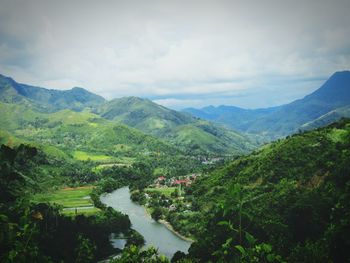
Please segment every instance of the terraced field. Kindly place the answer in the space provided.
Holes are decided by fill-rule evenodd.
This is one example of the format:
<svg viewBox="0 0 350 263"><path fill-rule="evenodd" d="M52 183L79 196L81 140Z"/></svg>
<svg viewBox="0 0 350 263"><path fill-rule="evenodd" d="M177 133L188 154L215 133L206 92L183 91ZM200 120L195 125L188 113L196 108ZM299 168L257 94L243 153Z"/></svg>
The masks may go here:
<svg viewBox="0 0 350 263"><path fill-rule="evenodd" d="M64 188L53 192L45 193L38 194L34 196L33 201L37 203L42 202L48 202L53 204L57 204L62 206L62 213L67 215L86 214L93 214L97 213L100 209L95 208L89 196L94 186L82 186L84 187L68 188Z"/></svg>

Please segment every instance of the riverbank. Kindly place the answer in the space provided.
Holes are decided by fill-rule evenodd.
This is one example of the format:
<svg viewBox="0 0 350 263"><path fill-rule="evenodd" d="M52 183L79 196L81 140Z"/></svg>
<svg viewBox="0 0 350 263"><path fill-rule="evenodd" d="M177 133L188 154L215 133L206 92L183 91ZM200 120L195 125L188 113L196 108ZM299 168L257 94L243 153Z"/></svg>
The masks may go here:
<svg viewBox="0 0 350 263"><path fill-rule="evenodd" d="M182 251L183 253L187 253L192 241L187 241L187 239L172 231L164 224L155 222L143 206L133 202L130 197L130 192L128 187L122 187L109 194L100 197L102 203L124 214L128 215L133 229L135 230L143 236L145 240L145 248L152 247L157 248L159 253L165 255L170 260L177 251Z"/></svg>
<svg viewBox="0 0 350 263"><path fill-rule="evenodd" d="M163 225L170 231L177 236L185 241L193 243L194 241L194 240L181 234L173 228L173 227L168 221L161 219L157 221ZM151 217L151 213L149 209L149 208L146 207L142 205L146 213L149 218L153 218Z"/></svg>
<svg viewBox="0 0 350 263"><path fill-rule="evenodd" d="M170 231L182 239L189 242L193 243L194 241L193 239L186 237L182 235L173 228L173 227L168 221L160 219L160 220L157 221L162 224Z"/></svg>

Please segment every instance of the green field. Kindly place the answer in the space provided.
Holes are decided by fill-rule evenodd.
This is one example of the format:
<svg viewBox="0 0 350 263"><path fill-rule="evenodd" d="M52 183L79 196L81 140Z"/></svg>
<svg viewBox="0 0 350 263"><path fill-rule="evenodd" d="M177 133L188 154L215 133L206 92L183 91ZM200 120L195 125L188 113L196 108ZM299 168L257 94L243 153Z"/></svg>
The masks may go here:
<svg viewBox="0 0 350 263"><path fill-rule="evenodd" d="M77 211L76 212L73 208L73 210L63 210L62 213L67 216L85 215L93 215L99 212L100 211L102 211L99 209L94 207L90 209L77 209Z"/></svg>
<svg viewBox="0 0 350 263"><path fill-rule="evenodd" d="M81 151L74 151L73 153L73 157L78 160L83 161L91 160L92 161L98 161L102 162L111 161L114 159L112 157L104 155L96 155L89 153Z"/></svg>
<svg viewBox="0 0 350 263"><path fill-rule="evenodd" d="M92 186L83 186L85 187L69 188L64 188L53 192L45 193L41 193L34 196L33 201L37 203L44 202L49 202L49 203L61 205L63 208L62 213L68 215L74 215L77 209L77 214L93 214L97 213L100 209L95 208L89 196L93 188Z"/></svg>
<svg viewBox="0 0 350 263"><path fill-rule="evenodd" d="M168 197L170 197L173 192L174 192L177 187L168 187L164 188L146 188L145 191L148 192L157 192L161 194L163 194Z"/></svg>
<svg viewBox="0 0 350 263"><path fill-rule="evenodd" d="M136 158L126 157L119 157L114 159L116 160L113 162L109 162L101 164L100 164L94 168L94 171L99 171L106 168L110 168L115 166L118 167L129 167L134 163L135 159Z"/></svg>

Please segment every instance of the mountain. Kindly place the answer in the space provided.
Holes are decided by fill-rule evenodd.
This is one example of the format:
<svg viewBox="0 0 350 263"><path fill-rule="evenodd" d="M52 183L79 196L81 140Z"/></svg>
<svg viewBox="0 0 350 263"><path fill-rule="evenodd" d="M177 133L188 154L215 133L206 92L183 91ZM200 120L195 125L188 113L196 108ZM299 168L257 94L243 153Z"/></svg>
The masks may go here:
<svg viewBox="0 0 350 263"><path fill-rule="evenodd" d="M220 123L232 128L242 131L245 131L250 124L255 121L273 112L277 111L280 107L275 107L263 109L257 109L253 110L249 109L245 109L233 106L228 106L222 105L217 107L211 106L205 107L201 109L189 108L182 110L191 114L194 116L204 119Z"/></svg>
<svg viewBox="0 0 350 263"><path fill-rule="evenodd" d="M82 88L75 88L63 91L57 90L52 90L18 83L11 78L0 75L0 101L12 104L20 104L25 106L35 112L50 113L66 109L77 111L87 110L99 115L108 120L122 123L130 127L136 128L144 133L155 136L169 142L184 151L189 151L193 153L238 154L249 152L257 145L247 137L229 129L224 128L218 125L196 118L189 114L175 111L154 103L149 100L136 97L128 97L107 101L103 98Z"/></svg>
<svg viewBox="0 0 350 263"><path fill-rule="evenodd" d="M168 141L184 150L189 150L193 152L206 152L220 154L238 154L247 152L253 149L256 145L247 138L247 137L238 133L207 121L201 120L190 115L166 108L149 100L136 97L123 97L125 98L115 99L98 106L95 113L107 119L121 122L131 127L138 129L143 132Z"/></svg>
<svg viewBox="0 0 350 263"><path fill-rule="evenodd" d="M350 232L349 224L350 206L350 168L350 118L316 130L294 135L267 145L248 155L237 159L225 166L221 167L196 181L191 187L191 197L195 201L196 212L201 211L202 215L193 222L197 241L190 246L189 255L201 262L236 262L235 259L243 255L246 262L348 262L349 258L348 250L350 246L348 236ZM269 245L268 253L281 255L284 260L263 260L264 254L253 248L261 248L261 242ZM234 249L238 245L243 248ZM247 255L253 255L250 259Z"/></svg>
<svg viewBox="0 0 350 263"><path fill-rule="evenodd" d="M183 110L196 116L224 124L239 131L244 132L263 135L273 139L293 133L297 132L304 125L315 120L328 113L337 109L350 105L350 71L335 72L319 89L303 98L288 104L276 107L263 109L249 110L236 107L225 106L213 107L208 107L198 110L190 108ZM341 110L337 110L338 116L343 117Z"/></svg>
<svg viewBox="0 0 350 263"><path fill-rule="evenodd" d="M52 112L64 109L71 109L76 111L80 111L84 109L93 107L105 102L105 99L82 88L76 87L69 90L59 90L47 89L18 83L11 78L0 75L0 101L12 103L24 103L44 112Z"/></svg>
<svg viewBox="0 0 350 263"><path fill-rule="evenodd" d="M314 120L313 120L302 125L301 128L303 130L310 130L328 125L342 118L350 118L350 105L347 106L338 108L327 113Z"/></svg>
<svg viewBox="0 0 350 263"><path fill-rule="evenodd" d="M49 152L53 150L56 152L61 151L60 156L67 155L79 159L90 159L100 161L123 163L138 156L147 156L151 154L175 154L179 152L176 148L166 143L120 123L109 121L97 115L87 112L77 112L67 109L51 113L44 113L35 111L21 104L6 103L0 102L0 110L1 114L0 125L0 142L7 144L12 141L16 141L30 143L36 146L41 146Z"/></svg>
<svg viewBox="0 0 350 263"><path fill-rule="evenodd" d="M110 120L116 120L122 122L127 125L134 127L148 133L152 133L154 135L160 135L165 130L170 130L176 126L189 123L194 122L195 118L187 114L185 114L169 109L155 103L150 100L137 97L122 97L124 98L114 99L99 106L97 112L101 116Z"/></svg>

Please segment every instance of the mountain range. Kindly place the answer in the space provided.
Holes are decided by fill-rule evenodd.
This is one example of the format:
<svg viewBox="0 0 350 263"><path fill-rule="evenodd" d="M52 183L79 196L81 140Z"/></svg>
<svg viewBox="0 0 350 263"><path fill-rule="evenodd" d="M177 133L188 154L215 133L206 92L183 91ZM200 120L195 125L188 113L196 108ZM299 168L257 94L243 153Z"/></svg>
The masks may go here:
<svg viewBox="0 0 350 263"><path fill-rule="evenodd" d="M227 153L237 153L237 149L246 152L254 148L254 144L245 136L234 131L210 122L196 118L189 114L176 111L157 104L149 100L136 97L123 97L125 98L115 99L105 103L96 108L96 113L104 118L120 122L128 126L138 129L143 132L165 140L185 150L198 151L203 151Z"/></svg>
<svg viewBox="0 0 350 263"><path fill-rule="evenodd" d="M298 130L308 129L326 125L342 117L350 117L350 71L335 72L319 89L301 99L291 102L291 103L275 107L260 109L247 109L231 106L217 106L219 107L209 106L201 109L189 108L183 110L200 118L223 124L241 132L254 134L263 136L269 140L279 138L294 133L298 132Z"/></svg>
<svg viewBox="0 0 350 263"><path fill-rule="evenodd" d="M75 230L78 223L91 221L93 227L87 226L89 236L81 243L84 250L99 251L95 241L101 232L107 233L104 244L109 244L109 233L102 227L113 225L128 229L131 224L120 223L113 214L120 215L109 208L99 205L101 192L108 192L125 185L131 186L131 196L147 199L145 193L149 191L147 207L155 211L159 210L159 217L168 221L175 230L194 239L187 254L176 252L171 262L347 262L349 248L350 188L350 119L344 119L322 128L313 129L350 114L349 91L349 72L337 72L322 87L304 98L286 105L266 109L248 110L231 106L209 107L203 110L190 109L191 113L174 111L143 98L125 97L108 101L82 88L60 91L20 84L8 77L0 76L0 164L1 191L4 201L1 205L2 220L7 227L4 232L5 256L9 258L33 248L33 258L43 255L44 263L48 260L47 254L60 260L55 251L65 251L56 246L57 241L68 241L84 235L75 233L67 237L67 227ZM74 190L91 189L91 199L95 207L102 210L88 217L78 215L75 207L75 220L59 216L64 211L46 204L35 204L32 194L38 192L52 202L59 199L67 201L68 196L55 193ZM167 187L148 188L162 176L167 179L184 178L191 185L180 187L186 191L171 190ZM254 138L269 140L294 133L299 129L309 130L264 145L258 149ZM125 238L142 239L141 235L126 236L129 231L124 230ZM19 235L24 236L23 242L14 242ZM223 126L237 127L241 133ZM76 254L75 245L81 241L69 245ZM78 184L84 188L66 188ZM82 205L77 198L73 206ZM133 257L137 250L130 247ZM13 243L19 244L15 251ZM176 205L173 211L170 204ZM151 254L153 261L158 259ZM146 254L141 255L140 262Z"/></svg>
<svg viewBox="0 0 350 263"><path fill-rule="evenodd" d="M248 137L232 130L205 120L201 120L187 113L179 112L161 106L149 100L136 97L126 97L109 101L82 88L75 88L63 91L47 89L18 83L12 79L1 75L0 78L0 101L4 103L2 106L2 112L9 108L14 104L22 106L34 113L49 114L64 110L71 110L77 112L75 118L79 120L79 112L82 116L80 117L85 120L86 111L90 113L114 123L124 124L124 127L130 127L140 130L143 134L147 134L169 143L183 151L199 154L206 153L206 154L235 155L249 152L256 147L256 143L252 142ZM46 116L49 120L52 117Z"/></svg>
<svg viewBox="0 0 350 263"><path fill-rule="evenodd" d="M252 110L231 106L211 106L200 109L188 108L181 112L166 108L147 99L136 97L126 97L115 99L109 101L100 96L81 88L76 87L69 90L56 90L21 84L10 78L0 75L0 96L2 116L8 111L14 110L13 105L20 105L22 112L29 109L40 121L40 116L47 114L45 118L50 120L53 113L69 110L75 112L74 119L86 119L86 114L91 114L90 119L101 119L109 121L104 122L107 126L111 123L122 124L124 129L133 128L142 132L138 134L146 134L171 145L184 152L190 152L194 154L237 155L253 150L261 143L292 134L302 130L306 130L324 126L343 117L350 117L350 71L335 72L320 88L303 98L284 105L269 108ZM3 119L0 129L9 131ZM13 114L11 118L17 118L17 114ZM21 120L22 124L29 120Z"/></svg>

